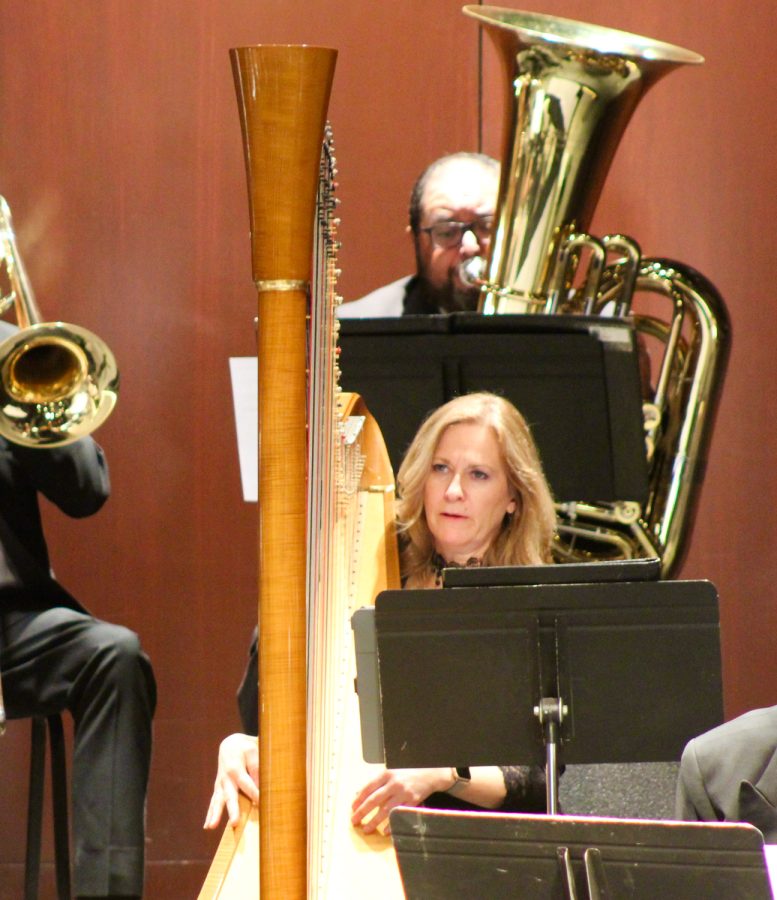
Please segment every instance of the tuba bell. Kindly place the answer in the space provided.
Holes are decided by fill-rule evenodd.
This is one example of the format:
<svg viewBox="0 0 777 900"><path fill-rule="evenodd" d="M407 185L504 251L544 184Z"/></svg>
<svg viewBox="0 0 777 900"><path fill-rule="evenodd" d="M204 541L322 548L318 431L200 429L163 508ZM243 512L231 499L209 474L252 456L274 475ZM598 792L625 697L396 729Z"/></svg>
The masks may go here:
<svg viewBox="0 0 777 900"><path fill-rule="evenodd" d="M59 322L42 322L29 280L17 248L10 209L5 199L0 196L0 280L4 293L0 294L0 316L13 308L19 330L0 343L0 434L11 442L27 447L50 448L63 446L91 433L109 416L116 403L118 387L118 371L113 354L103 341L85 328Z"/></svg>
<svg viewBox="0 0 777 900"><path fill-rule="evenodd" d="M640 99L653 84L678 66L703 62L702 56L682 48L620 31L565 19L490 6L465 6L463 12L483 25L496 47L505 81L507 111L503 138L501 183L489 258L481 261L481 311L486 314L522 313L632 316L639 347L650 364L644 387L645 442L649 476L648 499L644 506L628 500L597 504L569 501L556 504L559 520L556 556L561 561L658 557L665 577L679 566L686 547L730 345L730 325L724 301L711 283L688 266L666 259L643 259L637 242L620 234L598 239L586 233L617 145ZM648 298L646 313L634 311L631 300L637 295Z"/></svg>

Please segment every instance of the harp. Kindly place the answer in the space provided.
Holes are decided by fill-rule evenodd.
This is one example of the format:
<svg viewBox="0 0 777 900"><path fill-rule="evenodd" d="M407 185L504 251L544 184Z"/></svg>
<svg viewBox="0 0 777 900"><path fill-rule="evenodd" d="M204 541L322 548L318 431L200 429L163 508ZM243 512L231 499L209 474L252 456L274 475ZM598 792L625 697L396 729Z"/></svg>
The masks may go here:
<svg viewBox="0 0 777 900"><path fill-rule="evenodd" d="M199 898L345 898L363 894L365 883L376 897L403 897L393 849L386 835L364 835L350 826L350 802L368 778L370 767L361 760L350 613L389 586L398 587L398 557L393 522L393 476L380 432L358 396L341 394L337 388L335 303L334 202L324 187L333 180L334 162L325 122L336 56L334 49L298 46L254 46L231 50L245 154L249 196L253 273L258 296L259 421L259 562L260 802L258 810L246 803L240 827L227 829ZM310 288L311 282L325 284L324 298Z"/></svg>

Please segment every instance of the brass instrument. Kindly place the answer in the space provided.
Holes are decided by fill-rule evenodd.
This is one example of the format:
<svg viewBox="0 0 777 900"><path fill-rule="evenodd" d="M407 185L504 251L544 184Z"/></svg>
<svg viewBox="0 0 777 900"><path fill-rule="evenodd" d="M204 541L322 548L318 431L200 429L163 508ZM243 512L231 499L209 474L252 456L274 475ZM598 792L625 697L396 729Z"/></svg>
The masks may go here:
<svg viewBox="0 0 777 900"><path fill-rule="evenodd" d="M85 328L59 322L42 322L30 283L17 248L10 210L6 200L0 196L0 263L8 288L0 297L0 316L13 307L20 331L0 343L0 435L17 444L28 447L47 448L63 446L91 433L110 415L116 403L118 387L118 371L113 354L103 341Z"/></svg>
<svg viewBox="0 0 777 900"><path fill-rule="evenodd" d="M498 51L505 80L507 112L502 155L502 174L490 255L485 264L481 302L483 313L581 313L587 315L632 315L641 348L649 354L653 371L644 406L650 494L644 508L627 500L610 504L559 503L559 559L659 557L665 577L678 567L686 545L729 348L730 328L725 303L704 276L681 264L663 259L642 259L637 243L619 234L597 239L586 233L617 145L640 99L657 80L680 65L699 64L704 58L691 51L636 35L565 19L490 6L465 6L463 12L484 26ZM632 296L650 295L649 314L633 313ZM665 316L654 308L661 304L669 310Z"/></svg>

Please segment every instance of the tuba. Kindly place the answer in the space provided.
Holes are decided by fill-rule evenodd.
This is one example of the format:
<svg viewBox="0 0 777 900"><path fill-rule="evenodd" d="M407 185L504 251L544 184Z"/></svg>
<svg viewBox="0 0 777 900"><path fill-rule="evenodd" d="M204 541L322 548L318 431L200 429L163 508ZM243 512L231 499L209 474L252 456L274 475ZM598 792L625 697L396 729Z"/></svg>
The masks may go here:
<svg viewBox="0 0 777 900"><path fill-rule="evenodd" d="M678 568L687 545L730 344L730 325L724 301L711 283L691 268L667 259L643 259L637 242L620 234L597 238L586 233L617 145L640 99L655 82L678 66L704 62L700 55L672 45L611 29L544 15L479 5L462 10L484 26L497 50L506 86L507 113L502 152L502 173L489 259L481 261L481 311L487 314L522 313L632 316L640 350L651 371L642 388L649 484L645 506L626 499L612 503L558 502L559 523L556 556L561 561L658 557L665 578ZM631 300L638 295L647 299L646 312L635 312Z"/></svg>
<svg viewBox="0 0 777 900"><path fill-rule="evenodd" d="M42 322L35 298L16 244L10 209L5 199L0 196L0 270L7 289L0 297L0 316L13 307L20 331L0 343L0 434L11 442L28 447L44 448L61 447L91 433L110 415L116 403L118 387L118 372L114 356L103 341L85 328L59 322Z"/></svg>

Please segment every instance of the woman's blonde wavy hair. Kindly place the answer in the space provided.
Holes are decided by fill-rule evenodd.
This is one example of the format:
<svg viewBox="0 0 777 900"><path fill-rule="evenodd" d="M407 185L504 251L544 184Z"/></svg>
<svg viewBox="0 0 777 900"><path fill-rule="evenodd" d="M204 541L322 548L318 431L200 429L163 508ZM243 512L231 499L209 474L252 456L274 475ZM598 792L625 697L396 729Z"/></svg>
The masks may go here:
<svg viewBox="0 0 777 900"><path fill-rule="evenodd" d="M403 580L412 587L424 583L433 571L434 542L426 521L423 500L424 489L437 447L444 431L452 425L465 423L480 424L491 427L497 439L506 468L508 481L517 502L515 513L505 517L500 533L482 560L483 565L537 565L551 562L551 546L556 525L556 516L551 493L545 478L537 449L526 421L512 403L498 395L482 392L457 397L434 411L423 423L405 455L397 476L398 493L397 522L403 545L402 556Z"/></svg>

